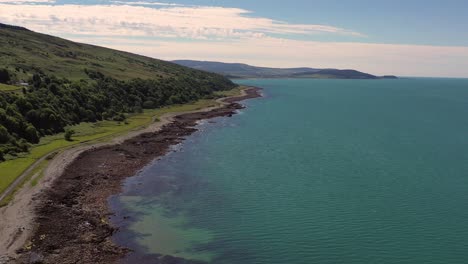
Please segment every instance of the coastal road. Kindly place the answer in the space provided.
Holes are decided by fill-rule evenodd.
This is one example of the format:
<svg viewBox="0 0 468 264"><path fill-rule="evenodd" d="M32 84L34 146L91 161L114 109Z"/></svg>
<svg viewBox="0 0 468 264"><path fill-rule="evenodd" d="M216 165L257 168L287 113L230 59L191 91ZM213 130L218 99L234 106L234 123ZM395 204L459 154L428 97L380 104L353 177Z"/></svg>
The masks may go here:
<svg viewBox="0 0 468 264"><path fill-rule="evenodd" d="M52 152L44 156L37 160L27 169L18 177L16 178L14 182L9 185L0 195L0 202L14 192L17 187L22 183L39 164L48 158L56 154L56 152Z"/></svg>

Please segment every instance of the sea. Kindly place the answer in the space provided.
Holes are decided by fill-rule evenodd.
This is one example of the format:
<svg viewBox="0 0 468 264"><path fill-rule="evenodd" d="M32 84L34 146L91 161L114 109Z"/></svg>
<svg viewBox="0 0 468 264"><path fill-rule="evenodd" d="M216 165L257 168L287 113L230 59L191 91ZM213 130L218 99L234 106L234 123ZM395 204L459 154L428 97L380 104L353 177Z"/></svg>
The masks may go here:
<svg viewBox="0 0 468 264"><path fill-rule="evenodd" d="M250 79L237 82L262 88L263 97L242 102L247 107L232 117L223 117L200 122L197 131L163 157L156 159L139 173L125 182L124 191L109 201L116 214L112 221L121 227L113 238L116 243L132 248L134 252L123 262L132 263L153 263L157 255L169 255L203 263L240 264L412 263L468 263L468 79L402 78L391 80Z"/></svg>

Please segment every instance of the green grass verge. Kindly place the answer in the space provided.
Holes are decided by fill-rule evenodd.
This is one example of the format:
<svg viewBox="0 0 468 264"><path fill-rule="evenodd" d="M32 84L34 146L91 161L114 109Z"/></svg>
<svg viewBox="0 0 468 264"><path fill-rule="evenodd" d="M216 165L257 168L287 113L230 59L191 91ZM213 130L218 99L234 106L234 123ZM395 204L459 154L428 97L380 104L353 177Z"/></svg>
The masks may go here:
<svg viewBox="0 0 468 264"><path fill-rule="evenodd" d="M243 86L239 86L239 87L232 89L228 91L221 91L213 93L217 96L222 97L228 97L240 95L241 91L242 90L246 88Z"/></svg>
<svg viewBox="0 0 468 264"><path fill-rule="evenodd" d="M32 187L36 186L43 175L44 177L44 170L48 165L50 161L50 160L47 159L43 161L31 172L30 177L28 175L26 182L30 180L32 177L32 181L30 183Z"/></svg>
<svg viewBox="0 0 468 264"><path fill-rule="evenodd" d="M133 114L128 116L126 122L102 121L95 123L83 123L69 127L77 133L72 137L73 141L65 141L63 133L42 138L40 143L31 147L30 152L13 159L0 163L0 193L4 191L12 182L39 159L51 153L60 151L84 143L94 143L103 142L119 135L122 135L134 130L140 129L152 123L154 119L171 112L185 112L197 110L218 104L214 100L200 100L193 103L181 105L176 105L159 109L147 110L140 114ZM240 93L240 87L229 91L216 93L219 96L233 96ZM41 170L45 168L42 163L38 166Z"/></svg>
<svg viewBox="0 0 468 264"><path fill-rule="evenodd" d="M2 200L0 202L0 207L6 206L13 198L15 193L23 187L27 182L31 181L31 186L35 186L43 175L43 171L47 166L49 162L50 161L46 159L39 164L26 176L18 186L16 186L12 193L11 193Z"/></svg>
<svg viewBox="0 0 468 264"><path fill-rule="evenodd" d="M9 92L13 91L17 91L21 90L21 87L10 85L0 83L0 91Z"/></svg>

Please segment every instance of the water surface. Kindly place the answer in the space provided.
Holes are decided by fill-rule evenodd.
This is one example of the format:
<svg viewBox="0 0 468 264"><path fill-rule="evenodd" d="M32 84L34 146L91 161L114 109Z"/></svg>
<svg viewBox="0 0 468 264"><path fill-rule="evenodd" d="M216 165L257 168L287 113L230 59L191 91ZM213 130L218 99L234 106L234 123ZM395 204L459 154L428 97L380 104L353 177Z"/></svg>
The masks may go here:
<svg viewBox="0 0 468 264"><path fill-rule="evenodd" d="M194 134L167 156L151 164L140 173L127 181L125 192L112 200L113 206L120 211L118 217L130 216L123 230L114 238L120 243L136 248L138 255L160 253L216 263L236 264L357 263L468 263L468 139L468 80L460 79L344 80L285 80L247 80L242 83L264 87L265 98L244 102L249 107L231 118L218 118L200 125L200 131Z"/></svg>

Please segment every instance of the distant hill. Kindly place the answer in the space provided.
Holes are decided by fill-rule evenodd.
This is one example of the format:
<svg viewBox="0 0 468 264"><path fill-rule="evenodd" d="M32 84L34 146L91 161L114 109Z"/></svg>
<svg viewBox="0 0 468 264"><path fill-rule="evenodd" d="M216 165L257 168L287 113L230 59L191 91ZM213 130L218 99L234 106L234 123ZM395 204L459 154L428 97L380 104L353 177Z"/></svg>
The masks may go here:
<svg viewBox="0 0 468 264"><path fill-rule="evenodd" d="M379 79L379 77L369 74L361 72L354 70L348 70L328 69L322 69L324 70L320 70L312 72L307 72L295 74L290 77L305 78L320 78L345 79Z"/></svg>
<svg viewBox="0 0 468 264"><path fill-rule="evenodd" d="M17 75L19 79L27 80L35 73L41 73L74 80L87 79L88 77L84 70L97 71L106 76L121 80L126 80L135 78L150 79L163 79L167 77L189 76L197 71L168 62L147 57L97 46L78 43L56 37L34 32L22 27L0 24L0 69L5 68Z"/></svg>
<svg viewBox="0 0 468 264"><path fill-rule="evenodd" d="M273 77L280 76L301 74L314 72L319 71L318 69L306 68L292 68L284 69L276 68L258 67L247 65L248 64L232 63L212 62L206 61L178 60L174 61L174 63L192 68L221 74L232 77L244 78L255 77Z"/></svg>
<svg viewBox="0 0 468 264"><path fill-rule="evenodd" d="M211 72L218 73L231 78L311 78L334 79L370 79L393 78L398 78L395 76L385 76L381 77L353 70L325 69L309 68L305 67L295 68L277 68L259 67L238 63L228 63L204 61L184 60L175 60L174 63L200 70Z"/></svg>

